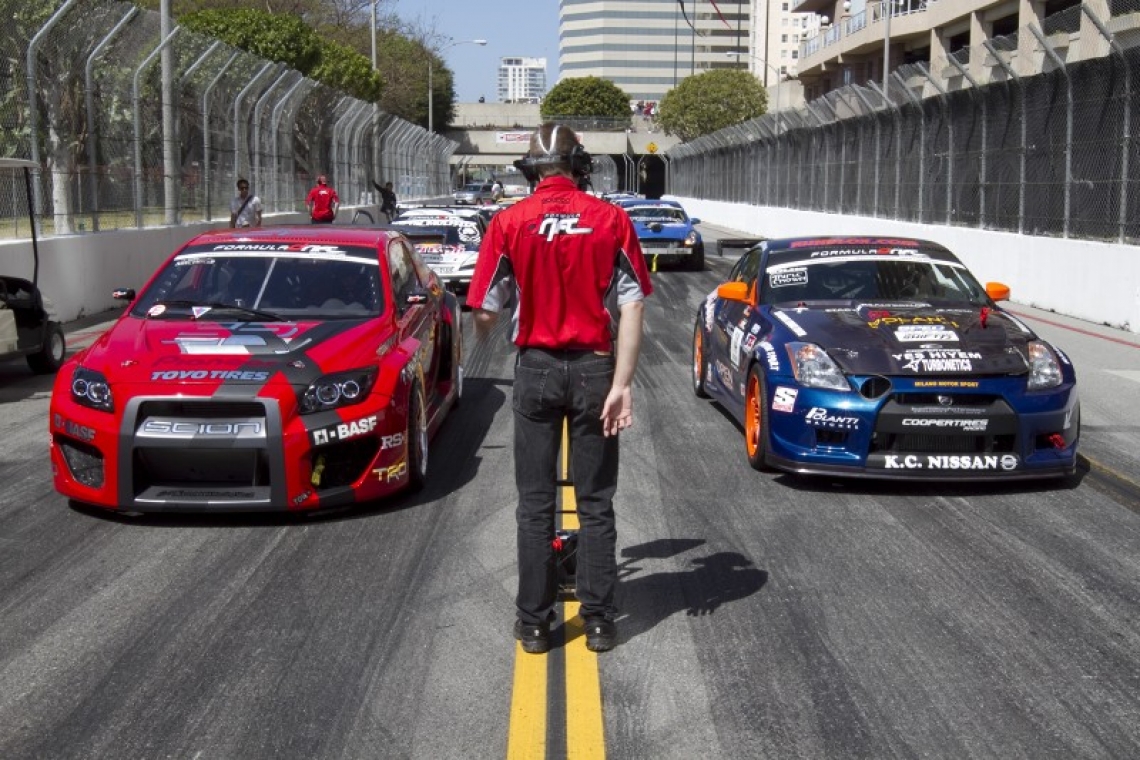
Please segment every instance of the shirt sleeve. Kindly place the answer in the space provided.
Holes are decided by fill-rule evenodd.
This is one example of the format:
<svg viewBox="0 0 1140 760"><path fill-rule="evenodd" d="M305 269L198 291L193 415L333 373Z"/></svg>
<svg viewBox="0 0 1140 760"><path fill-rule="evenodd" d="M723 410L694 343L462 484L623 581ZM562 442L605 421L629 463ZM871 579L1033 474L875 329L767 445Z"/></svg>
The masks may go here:
<svg viewBox="0 0 1140 760"><path fill-rule="evenodd" d="M479 252L467 297L467 305L474 308L497 312L503 309L508 302L512 291L513 270L506 247L507 241L502 216L495 216L481 242Z"/></svg>
<svg viewBox="0 0 1140 760"><path fill-rule="evenodd" d="M653 289L645 259L633 224L626 213L619 209L615 215L619 245L619 253L617 261L617 291L618 305L644 299L652 293Z"/></svg>

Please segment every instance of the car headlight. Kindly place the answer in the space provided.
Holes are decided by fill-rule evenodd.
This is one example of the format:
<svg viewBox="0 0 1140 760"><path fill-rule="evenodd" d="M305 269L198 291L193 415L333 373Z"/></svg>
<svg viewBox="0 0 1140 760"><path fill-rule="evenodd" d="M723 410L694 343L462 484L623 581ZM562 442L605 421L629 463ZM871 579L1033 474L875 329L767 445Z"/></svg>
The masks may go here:
<svg viewBox="0 0 1140 760"><path fill-rule="evenodd" d="M684 243L685 246L695 246L699 242L700 238L699 233L695 230L691 230L685 238Z"/></svg>
<svg viewBox="0 0 1140 760"><path fill-rule="evenodd" d="M824 349L815 344L799 342L791 342L786 345L795 377L800 384L806 387L820 388L843 391L850 391L851 387L843 373Z"/></svg>
<svg viewBox="0 0 1140 760"><path fill-rule="evenodd" d="M305 414L330 410L359 403L367 397L375 381L376 375L376 368L368 368L328 374L316 380L305 391L300 402L300 413Z"/></svg>
<svg viewBox="0 0 1140 760"><path fill-rule="evenodd" d="M1054 353L1045 343L1038 341L1030 341L1027 345L1029 360L1029 374L1027 384L1027 390L1038 390L1056 387L1061 384L1063 377L1059 361Z"/></svg>
<svg viewBox="0 0 1140 760"><path fill-rule="evenodd" d="M81 405L98 410L109 412L114 412L113 395L108 382L103 374L97 371L82 367L78 367L73 374L71 384L71 390L72 400Z"/></svg>

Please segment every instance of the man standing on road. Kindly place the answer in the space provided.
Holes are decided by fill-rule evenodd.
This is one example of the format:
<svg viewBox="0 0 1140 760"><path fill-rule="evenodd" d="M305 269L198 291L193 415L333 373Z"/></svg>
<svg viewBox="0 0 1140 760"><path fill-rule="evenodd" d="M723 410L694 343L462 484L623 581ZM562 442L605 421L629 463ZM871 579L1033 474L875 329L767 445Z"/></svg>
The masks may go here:
<svg viewBox="0 0 1140 760"><path fill-rule="evenodd" d="M639 354L644 300L653 290L633 224L623 210L580 190L590 175L591 159L570 128L546 122L532 135L528 154L516 163L530 182L540 181L532 196L496 214L483 238L467 301L474 310L477 337L484 340L500 311L513 303L512 338L518 349L513 390L515 476L519 497L516 513L519 573L515 635L527 653L548 652L551 620L557 595L556 560L552 543L555 536L556 469L564 421L569 425L570 476L575 488L579 525L576 591L585 625L587 648L604 652L615 646L616 527L612 501L618 483L618 432L633 424L631 386Z"/></svg>
<svg viewBox="0 0 1140 760"><path fill-rule="evenodd" d="M231 201L231 215L230 228L261 227L262 221L262 204L258 196L251 194L248 180L239 177L236 184L238 193Z"/></svg>
<svg viewBox="0 0 1140 760"><path fill-rule="evenodd" d="M335 190L327 185L327 178L321 174L317 179L317 184L310 191L305 202L310 214L312 223L316 224L321 223L331 224L334 220L339 206L339 198Z"/></svg>

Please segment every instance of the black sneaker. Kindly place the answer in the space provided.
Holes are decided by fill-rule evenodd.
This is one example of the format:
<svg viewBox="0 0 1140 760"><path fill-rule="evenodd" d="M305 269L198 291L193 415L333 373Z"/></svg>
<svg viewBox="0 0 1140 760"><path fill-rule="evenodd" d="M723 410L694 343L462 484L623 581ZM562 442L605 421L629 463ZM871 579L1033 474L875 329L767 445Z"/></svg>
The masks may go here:
<svg viewBox="0 0 1140 760"><path fill-rule="evenodd" d="M517 619L514 626L514 637L520 641L524 651L531 654L540 654L548 652L550 648L549 631L549 624L526 624Z"/></svg>
<svg viewBox="0 0 1140 760"><path fill-rule="evenodd" d="M613 649L617 642L617 632L615 623L602 617L593 617L585 619L586 648L594 652L603 652Z"/></svg>

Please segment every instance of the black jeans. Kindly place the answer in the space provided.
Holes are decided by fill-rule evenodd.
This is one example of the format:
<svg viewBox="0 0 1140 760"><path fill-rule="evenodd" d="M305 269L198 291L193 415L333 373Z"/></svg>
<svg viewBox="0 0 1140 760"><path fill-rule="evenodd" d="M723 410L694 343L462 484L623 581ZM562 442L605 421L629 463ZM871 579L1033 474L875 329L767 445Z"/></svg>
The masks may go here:
<svg viewBox="0 0 1140 760"><path fill-rule="evenodd" d="M616 526L612 500L616 491L618 470L618 436L604 437L600 413L612 384L615 358L590 351L564 351L522 348L517 359L513 391L515 476L519 499L516 515L519 580L517 603L519 619L530 625L545 622L557 599L557 574L552 543L555 532L556 484L564 419L568 421L570 444L570 479L574 485L580 526L576 572L576 591L583 617L615 617L614 592L616 581Z"/></svg>

